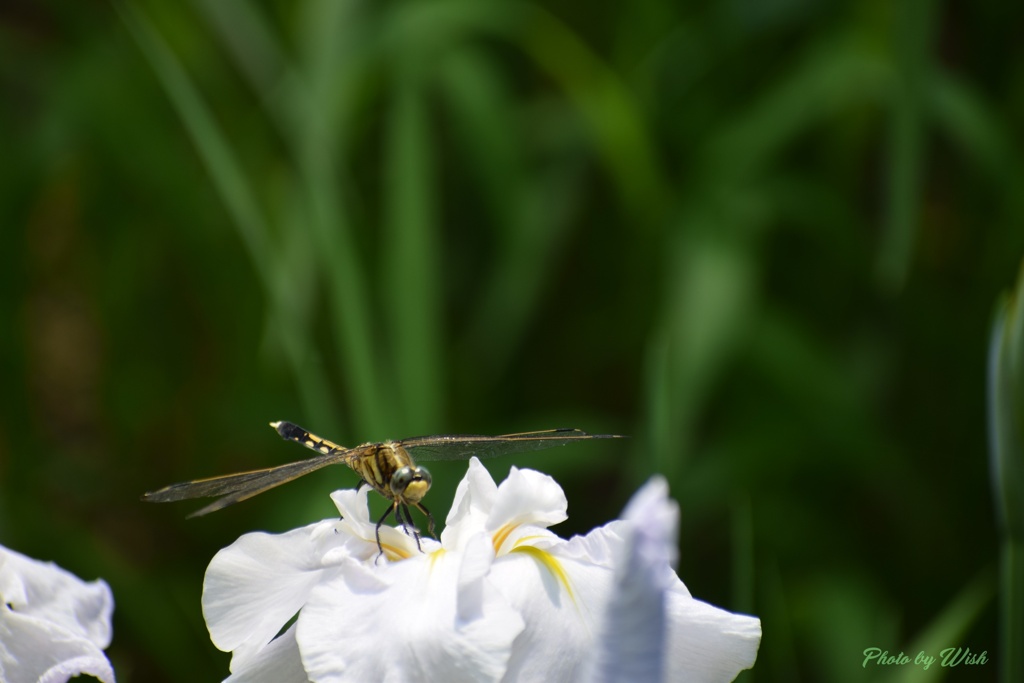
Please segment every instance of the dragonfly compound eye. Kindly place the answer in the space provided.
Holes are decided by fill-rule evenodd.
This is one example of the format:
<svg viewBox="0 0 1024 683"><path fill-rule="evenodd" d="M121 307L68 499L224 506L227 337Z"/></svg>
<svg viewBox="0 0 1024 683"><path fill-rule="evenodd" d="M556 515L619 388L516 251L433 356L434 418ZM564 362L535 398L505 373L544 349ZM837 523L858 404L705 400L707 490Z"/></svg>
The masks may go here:
<svg viewBox="0 0 1024 683"><path fill-rule="evenodd" d="M426 468L418 466L404 466L395 471L390 482L390 488L395 497L411 503L419 502L428 491L431 485L431 477L429 472Z"/></svg>

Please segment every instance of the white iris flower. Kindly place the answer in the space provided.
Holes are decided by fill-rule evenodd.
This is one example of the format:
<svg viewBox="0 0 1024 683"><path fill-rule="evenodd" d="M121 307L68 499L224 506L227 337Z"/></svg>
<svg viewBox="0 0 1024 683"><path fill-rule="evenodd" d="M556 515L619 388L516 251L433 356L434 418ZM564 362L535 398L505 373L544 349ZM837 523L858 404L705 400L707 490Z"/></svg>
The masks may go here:
<svg viewBox="0 0 1024 683"><path fill-rule="evenodd" d="M759 619L725 611L694 599L672 569L678 513L663 479L655 478L634 496L622 519L566 542L546 528L567 518L565 494L550 476L514 468L499 487L475 457L457 491L441 540L421 539L422 553L413 538L395 528L381 527L382 558L366 503L367 489L338 491L331 495L342 516L281 534L249 533L215 555L204 582L203 609L214 645L233 654L229 682L303 683L460 681L728 681L754 664L761 634Z"/></svg>
<svg viewBox="0 0 1024 683"><path fill-rule="evenodd" d="M7 683L64 683L77 675L90 675L105 683L115 683L113 670L103 651L110 644L113 600L109 587L101 580L87 583L54 564L41 562L0 546L0 681Z"/></svg>

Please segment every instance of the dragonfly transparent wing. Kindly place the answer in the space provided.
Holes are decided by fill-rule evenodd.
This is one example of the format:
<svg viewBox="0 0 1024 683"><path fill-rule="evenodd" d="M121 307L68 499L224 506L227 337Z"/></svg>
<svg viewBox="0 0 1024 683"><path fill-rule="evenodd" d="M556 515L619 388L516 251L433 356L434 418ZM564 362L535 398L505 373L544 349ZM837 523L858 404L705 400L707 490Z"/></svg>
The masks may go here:
<svg viewBox="0 0 1024 683"><path fill-rule="evenodd" d="M513 454L543 450L586 440L625 438L619 435L590 434L578 429L565 428L494 436L478 435L440 435L417 437L403 440L397 443L410 452L417 461L464 460L474 456L483 459Z"/></svg>
<svg viewBox="0 0 1024 683"><path fill-rule="evenodd" d="M297 442L317 452L316 457L265 469L177 483L143 495L142 500L149 502L167 502L219 496L217 500L195 512L190 517L204 515L249 498L329 465L343 463L351 467L355 461L372 453L381 444L368 444L348 449L316 436L290 422L271 423L283 438ZM405 439L395 444L413 452L415 459L426 461L464 460L474 456L485 458L547 449L580 441L623 437L616 435L592 435L577 429L556 429L495 436L477 435L436 435Z"/></svg>
<svg viewBox="0 0 1024 683"><path fill-rule="evenodd" d="M222 476L177 483L143 495L142 500L149 502L168 502L207 497L222 496L212 503L193 513L189 517L201 516L249 498L329 465L348 462L352 458L358 456L360 449L351 449L269 468Z"/></svg>

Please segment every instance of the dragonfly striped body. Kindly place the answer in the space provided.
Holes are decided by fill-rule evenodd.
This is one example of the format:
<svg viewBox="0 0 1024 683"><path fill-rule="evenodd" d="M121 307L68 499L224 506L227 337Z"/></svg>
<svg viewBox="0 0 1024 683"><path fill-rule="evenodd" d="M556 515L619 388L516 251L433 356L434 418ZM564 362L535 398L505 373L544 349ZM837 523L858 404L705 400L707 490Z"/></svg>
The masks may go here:
<svg viewBox="0 0 1024 683"><path fill-rule="evenodd" d="M286 422L271 423L283 438L297 442L325 456L340 456L342 462L359 474L364 482L389 500L412 504L419 502L430 488L430 478L425 469L416 465L408 453L399 443L388 441L381 443L370 443L351 449L345 448L315 435L292 423ZM392 486L396 473L407 469L414 473L414 478L398 486ZM415 478L415 473L425 473L425 477ZM399 477L399 485L405 478Z"/></svg>
<svg viewBox="0 0 1024 683"><path fill-rule="evenodd" d="M434 535L434 521L432 515L420 502L431 486L430 474L425 468L417 466L404 448L395 442L369 443L350 450L313 434L290 422L277 422L271 424L283 438L297 442L327 457L337 456L354 471L361 476L363 482L392 502L391 506L379 520L376 529L376 541L382 553L379 531L381 526L392 513L403 527L414 526L409 509L410 505L417 508L427 517L429 534ZM419 538L414 534L419 547Z"/></svg>

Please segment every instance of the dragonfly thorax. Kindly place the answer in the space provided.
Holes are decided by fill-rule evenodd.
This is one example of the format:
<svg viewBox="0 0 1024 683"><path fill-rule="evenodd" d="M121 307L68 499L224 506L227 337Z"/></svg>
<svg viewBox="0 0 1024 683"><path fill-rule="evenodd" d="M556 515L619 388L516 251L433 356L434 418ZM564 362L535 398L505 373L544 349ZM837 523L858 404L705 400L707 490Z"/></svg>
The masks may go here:
<svg viewBox="0 0 1024 683"><path fill-rule="evenodd" d="M407 465L396 470L390 480L389 486L396 500L412 504L419 503L429 490L431 485L431 477L429 472L426 468L415 465Z"/></svg>

